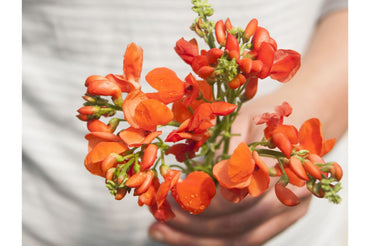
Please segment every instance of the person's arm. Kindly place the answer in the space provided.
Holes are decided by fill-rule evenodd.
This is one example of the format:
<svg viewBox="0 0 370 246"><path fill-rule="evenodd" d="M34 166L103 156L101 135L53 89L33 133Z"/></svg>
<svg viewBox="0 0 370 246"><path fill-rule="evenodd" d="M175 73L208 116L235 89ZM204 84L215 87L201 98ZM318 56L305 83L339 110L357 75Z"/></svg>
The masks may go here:
<svg viewBox="0 0 370 246"><path fill-rule="evenodd" d="M347 11L338 11L328 15L319 23L310 46L303 60L301 68L294 79L271 94L258 98L252 102L245 105L234 125L235 129L242 129L243 133L241 137L233 139L234 148L241 140L247 142L261 138L263 126L255 126L252 121L253 116L266 112L272 112L275 106L280 104L284 101L288 101L293 108L293 114L285 121L298 127L306 120L315 116L321 120L325 139L338 138L346 131L347 125ZM272 188L263 195L257 198L248 198L238 204L232 204L224 200L218 192L210 207L202 214L195 216L187 214L175 205L173 206L177 217L168 223L156 223L152 225L149 232L152 237L168 244L175 245L261 245L290 226L304 215L307 211L311 196L307 189L300 189L294 190L301 200L301 204L295 207L286 207L278 201Z"/></svg>

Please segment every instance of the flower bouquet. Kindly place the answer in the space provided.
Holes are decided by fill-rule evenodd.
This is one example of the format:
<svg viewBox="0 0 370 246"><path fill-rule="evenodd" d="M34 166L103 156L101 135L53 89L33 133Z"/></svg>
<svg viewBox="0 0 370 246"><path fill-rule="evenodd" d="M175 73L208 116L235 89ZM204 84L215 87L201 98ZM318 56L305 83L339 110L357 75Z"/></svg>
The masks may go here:
<svg viewBox="0 0 370 246"><path fill-rule="evenodd" d="M86 121L89 132L85 137L88 141L88 153L84 162L88 171L105 179L106 186L115 199L122 200L129 192L138 197L138 206L146 205L157 221L167 221L175 216L167 199L169 192L183 209L193 214L202 213L210 204L217 191L228 201L238 203L248 195L258 197L270 187L270 177L278 177L274 187L277 199L287 206L299 205L300 201L287 184L300 187L304 186L316 196L338 204L341 200L337 193L341 188L342 168L335 162L326 162L321 158L332 149L335 143L334 139L324 140L320 121L315 118L305 121L299 129L292 125L284 124L284 118L292 113L292 107L285 101L271 112L255 116L254 124L265 124L262 140L246 144L242 141L230 154L229 147L232 136L231 129L243 103L252 99L256 94L259 80L269 77L282 83L288 82L300 67L301 55L295 51L287 49L278 49L276 42L265 28L259 26L257 19L252 19L245 28L235 28L229 19L214 22L208 19L213 13L212 5L200 0L192 0L193 10L198 15L190 28L209 46L208 50L199 50L196 39L186 40L182 38L176 42L175 51L185 63L189 64L192 70L182 81L171 69L163 67L154 68L145 77L146 82L157 91L150 93L142 91L140 82L143 60L143 49L133 42L126 47L123 63L123 74L93 75L85 79L86 93L83 97L85 101L77 116L81 121ZM178 163L168 163L166 155L174 155ZM275 165L269 166L265 164L266 157L274 160ZM161 130L165 126L171 129L165 137Z"/></svg>

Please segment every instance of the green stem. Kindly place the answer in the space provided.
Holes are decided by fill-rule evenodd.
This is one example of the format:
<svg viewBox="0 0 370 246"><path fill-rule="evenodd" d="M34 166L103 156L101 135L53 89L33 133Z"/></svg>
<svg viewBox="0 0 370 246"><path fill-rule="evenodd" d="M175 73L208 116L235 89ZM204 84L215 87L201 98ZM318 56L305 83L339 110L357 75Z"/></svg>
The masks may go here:
<svg viewBox="0 0 370 246"><path fill-rule="evenodd" d="M261 156L273 158L279 160L282 158L285 158L285 155L282 153L281 152L269 149L253 149Z"/></svg>

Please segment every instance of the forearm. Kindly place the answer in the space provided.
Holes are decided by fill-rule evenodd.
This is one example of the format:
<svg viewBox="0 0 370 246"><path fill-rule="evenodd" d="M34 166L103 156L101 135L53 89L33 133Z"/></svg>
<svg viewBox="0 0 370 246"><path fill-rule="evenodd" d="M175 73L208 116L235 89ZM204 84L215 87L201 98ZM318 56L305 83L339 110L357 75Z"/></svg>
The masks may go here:
<svg viewBox="0 0 370 246"><path fill-rule="evenodd" d="M319 23L307 52L303 57L301 68L292 80L271 94L258 98L245 107L257 114L256 110L266 110L259 113L268 112L272 112L275 105L280 105L283 101L287 101L293 108L293 114L285 121L298 127L306 120L313 117L319 118L322 123L325 138L340 138L347 128L348 105L347 86L347 11L338 11L329 15Z"/></svg>

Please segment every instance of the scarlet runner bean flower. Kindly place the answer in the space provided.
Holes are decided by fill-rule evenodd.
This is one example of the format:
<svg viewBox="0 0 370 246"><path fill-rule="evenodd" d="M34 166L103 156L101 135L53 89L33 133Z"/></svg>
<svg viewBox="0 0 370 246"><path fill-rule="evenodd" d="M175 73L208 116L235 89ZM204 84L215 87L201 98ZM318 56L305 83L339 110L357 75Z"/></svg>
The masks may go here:
<svg viewBox="0 0 370 246"><path fill-rule="evenodd" d="M316 197L324 197L335 203L341 201L337 193L341 188L339 182L344 174L338 162L324 162L322 157L332 149L335 143L334 139L324 140L320 121L314 118L306 121L298 130L295 126L284 124L284 117L288 117L293 111L288 102L276 107L274 113L265 113L254 118L255 124L266 124L263 140L252 143L240 143L230 156L229 147L232 136L231 127L243 103L253 98L257 93L259 80L268 77L283 83L288 82L300 67L301 55L293 50L280 49L266 28L259 26L257 19L252 19L245 28L234 27L229 18L214 23L208 19L213 13L211 6L199 0L193 0L193 9L198 15L191 27L200 38L204 39L209 48L200 50L195 38L186 41L183 37L176 42L175 51L186 64L190 65L192 71L182 81L171 68L162 67L154 68L145 76L145 80L156 91L148 93L143 91L140 81L143 63L143 49L134 42L128 45L124 54L122 75L111 73L105 76L91 75L85 80L86 92L84 105L77 110L79 119L85 122L89 132L84 136L88 142L88 151L84 163L87 170L93 174L105 178L105 184L116 200L121 200L130 193L137 197L139 206L147 206L154 217L161 222L171 220L175 216L167 199L170 194L183 209L193 214L200 214L210 205L218 186L223 198L236 204L249 195L257 198L268 189L271 181L270 176L280 177L274 187L277 198L287 206L299 205L299 198L290 190L289 186L307 187ZM171 153L180 164L167 165L165 157ZM268 168L263 158L276 159L276 165ZM162 137L162 127L170 127L169 134Z"/></svg>
<svg viewBox="0 0 370 246"><path fill-rule="evenodd" d="M275 113L266 113L256 117L254 121L258 124L266 123L267 126L264 131L266 140L269 140L269 145L275 146L279 148L288 160L283 160L279 166L283 171L278 175L282 177L283 183L286 186L288 182L297 186L303 186L307 183L308 189L312 191L314 195L321 197L326 197L331 201L337 203L341 200L336 194L340 189L340 182L335 185L329 183L340 181L342 174L342 168L336 163L325 163L321 157L330 151L333 147L335 143L335 139L324 140L320 121L315 118L310 119L304 122L298 131L293 125L283 125L283 118L290 115L292 110L289 104L285 103L275 109ZM279 186L280 194L284 189ZM337 177L336 173L340 174Z"/></svg>
<svg viewBox="0 0 370 246"><path fill-rule="evenodd" d="M139 90L141 87L140 81L140 77L142 69L143 59L143 49L139 46L134 43L132 43L127 46L126 51L124 55L123 66L123 75L109 74L105 77L119 86L122 92L130 92L134 90Z"/></svg>
<svg viewBox="0 0 370 246"><path fill-rule="evenodd" d="M254 197L261 195L264 191L268 189L270 180L268 168L259 156L257 152L253 152L253 155L249 148L245 143L241 143L234 151L229 160L224 160L217 163L213 169L213 174L223 188L223 196L228 200L235 202L239 202L248 194Z"/></svg>

